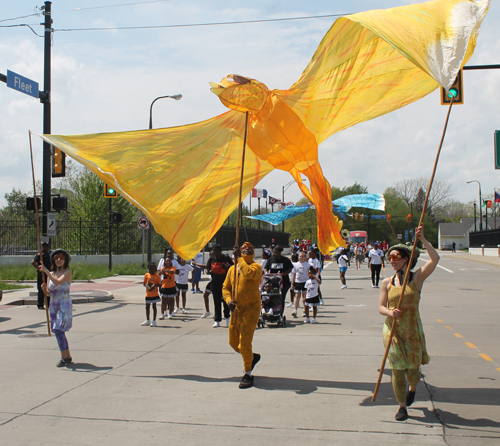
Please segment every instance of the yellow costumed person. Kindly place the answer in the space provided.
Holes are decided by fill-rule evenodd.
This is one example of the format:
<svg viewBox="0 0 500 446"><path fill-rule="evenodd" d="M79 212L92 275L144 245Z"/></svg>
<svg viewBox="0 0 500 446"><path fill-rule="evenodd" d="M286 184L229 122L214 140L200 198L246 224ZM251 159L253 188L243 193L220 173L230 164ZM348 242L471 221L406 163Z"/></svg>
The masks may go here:
<svg viewBox="0 0 500 446"><path fill-rule="evenodd" d="M239 385L241 389L252 387L254 380L252 374L252 370L260 359L260 355L252 352L252 340L259 318L261 306L261 299L259 288L262 275L262 269L260 264L254 262L254 249L251 243L245 242L241 248L236 247L233 251L236 264L229 269L227 276L223 285L223 297L231 311L231 318L229 328L229 343L234 350L242 355L244 366L244 374ZM236 281L234 268L236 268Z"/></svg>

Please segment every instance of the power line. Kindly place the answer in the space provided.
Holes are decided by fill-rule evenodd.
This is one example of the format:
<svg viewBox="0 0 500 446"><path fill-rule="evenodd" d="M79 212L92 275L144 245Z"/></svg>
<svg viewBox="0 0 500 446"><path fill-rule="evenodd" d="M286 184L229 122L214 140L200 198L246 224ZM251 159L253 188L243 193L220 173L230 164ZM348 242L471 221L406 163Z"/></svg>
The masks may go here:
<svg viewBox="0 0 500 446"><path fill-rule="evenodd" d="M353 14L354 13L346 13L344 14L335 14L316 16L295 17L287 18L267 19L244 21L221 22L174 25L158 25L142 26L120 27L94 28L84 28L62 29L57 29L54 31L61 31L65 32L76 31L93 31L116 30L128 30L145 29L168 28L194 27L209 26L231 25L240 24L263 23L286 21L299 20L316 19L323 18L340 17Z"/></svg>
<svg viewBox="0 0 500 446"><path fill-rule="evenodd" d="M81 8L75 8L70 10L52 11L53 13L68 12L77 12L87 10L100 9L118 7L126 6L139 5L153 3L158 3L170 1L172 0L149 0L151 1L138 2L121 4L102 6L93 7Z"/></svg>
<svg viewBox="0 0 500 446"><path fill-rule="evenodd" d="M32 13L34 14L24 15L26 16L21 16L13 18L5 19L0 20L0 22L12 21L16 20L41 15L38 13Z"/></svg>
<svg viewBox="0 0 500 446"><path fill-rule="evenodd" d="M15 25L0 25L0 28L5 28L24 27L28 27L36 36L41 37L45 37L42 35L37 34L35 30L33 29L31 25L27 24L17 24Z"/></svg>

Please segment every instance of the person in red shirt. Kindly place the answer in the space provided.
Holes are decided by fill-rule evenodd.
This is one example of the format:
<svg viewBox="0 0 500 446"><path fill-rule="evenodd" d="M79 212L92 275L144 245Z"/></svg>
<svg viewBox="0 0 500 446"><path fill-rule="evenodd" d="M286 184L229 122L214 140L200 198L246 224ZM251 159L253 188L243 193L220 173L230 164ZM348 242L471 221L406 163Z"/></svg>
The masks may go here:
<svg viewBox="0 0 500 446"><path fill-rule="evenodd" d="M148 266L149 272L145 274L143 284L146 289L146 295L145 299L146 303L146 315L147 319L140 325L147 326L156 327L156 322L157 310L156 303L161 302L159 296L158 289L161 285L161 281L160 277L157 273L156 265L155 262L150 262ZM150 310L151 304L153 307L153 321L150 320Z"/></svg>

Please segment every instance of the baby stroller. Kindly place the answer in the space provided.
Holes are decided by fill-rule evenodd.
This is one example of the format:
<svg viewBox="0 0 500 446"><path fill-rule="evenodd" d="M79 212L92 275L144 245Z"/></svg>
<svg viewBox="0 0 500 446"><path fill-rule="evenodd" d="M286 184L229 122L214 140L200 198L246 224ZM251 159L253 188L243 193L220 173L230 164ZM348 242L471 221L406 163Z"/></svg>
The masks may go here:
<svg viewBox="0 0 500 446"><path fill-rule="evenodd" d="M277 273L269 273L262 276L260 287L263 307L265 306L266 310L262 311L258 323L259 328L266 326L266 323L276 323L278 327L286 327L286 317L283 315L284 309L282 298L282 290L283 280L281 274Z"/></svg>

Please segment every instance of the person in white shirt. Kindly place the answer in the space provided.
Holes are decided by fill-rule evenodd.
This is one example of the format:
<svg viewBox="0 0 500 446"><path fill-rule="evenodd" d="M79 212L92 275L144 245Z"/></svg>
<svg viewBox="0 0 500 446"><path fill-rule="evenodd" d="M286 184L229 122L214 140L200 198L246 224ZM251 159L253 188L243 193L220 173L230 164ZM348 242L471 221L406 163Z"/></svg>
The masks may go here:
<svg viewBox="0 0 500 446"><path fill-rule="evenodd" d="M320 304L319 293L319 286L321 283L321 279L319 278L319 274L314 267L310 266L308 272L309 280L307 280L305 285L306 291L305 309L306 313L306 318L303 323L311 323L315 324L317 315L317 308ZM313 316L311 320L309 317L309 311L311 307L313 310Z"/></svg>
<svg viewBox="0 0 500 446"><path fill-rule="evenodd" d="M368 258L368 268L371 268L371 272L372 288L379 288L378 283L379 285L380 271L383 266L385 270L384 259L384 254L382 250L378 248L378 243L374 243L373 248L369 251Z"/></svg>
<svg viewBox="0 0 500 446"><path fill-rule="evenodd" d="M309 251L309 257L308 261L310 265L314 267L317 272L317 275L320 280L319 283L321 283L321 274L322 268L321 261L318 259L317 252L314 248ZM324 302L322 296L321 289L318 285L318 294L320 301L320 305L324 305Z"/></svg>
<svg viewBox="0 0 500 446"><path fill-rule="evenodd" d="M342 285L340 289L344 289L347 288L345 277L345 274L347 270L348 264L350 267L350 261L345 249L341 247L341 251L339 256L337 260L339 267L340 278Z"/></svg>
<svg viewBox="0 0 500 446"><path fill-rule="evenodd" d="M305 305L305 292L306 294L305 284L308 279L309 262L307 262L306 253L300 250L298 262L293 263L292 276L292 283L291 288L295 293L294 309L291 314L293 318L297 316L298 307L302 297Z"/></svg>
<svg viewBox="0 0 500 446"><path fill-rule="evenodd" d="M193 272L193 267L187 263L184 259L179 258L179 265L176 271L176 286L177 290L176 301L176 308L173 313L177 313L180 310L183 314L187 314L186 305L186 295L188 288L189 272ZM179 303L180 297L182 293L182 309L180 309Z"/></svg>
<svg viewBox="0 0 500 446"><path fill-rule="evenodd" d="M356 269L360 269L362 264L364 260L364 255L365 251L363 245L359 243L356 243L355 251L356 259Z"/></svg>

